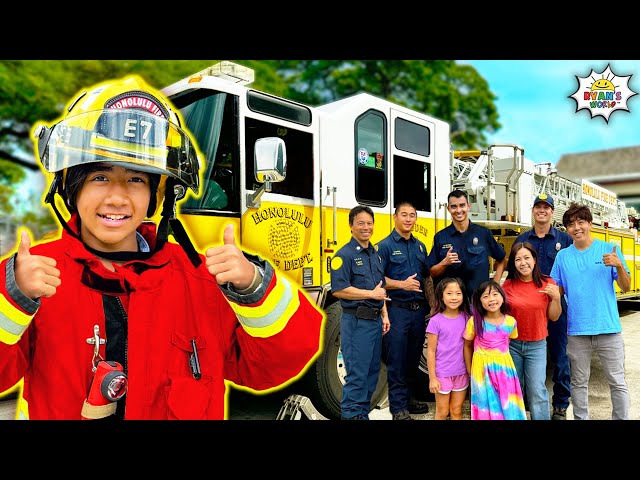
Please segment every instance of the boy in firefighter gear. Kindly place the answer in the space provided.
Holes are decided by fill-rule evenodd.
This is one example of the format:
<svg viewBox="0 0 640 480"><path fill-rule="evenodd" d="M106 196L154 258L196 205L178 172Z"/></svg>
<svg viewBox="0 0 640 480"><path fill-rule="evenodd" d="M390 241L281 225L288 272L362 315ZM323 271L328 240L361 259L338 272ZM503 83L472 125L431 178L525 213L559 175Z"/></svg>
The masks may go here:
<svg viewBox="0 0 640 480"><path fill-rule="evenodd" d="M195 250L175 213L177 201L184 197L187 189L199 194L200 159L190 135L180 127L180 117L164 96L135 75L97 85L74 101L57 124L35 128L36 150L45 171L54 176L46 199L63 226L60 238L35 245L27 232L22 229L17 250L0 262L0 341L0 392L24 380L18 415L32 419L81 419L94 414L84 407L99 361L122 367L127 389L110 418L137 419L225 419L227 382L259 392L278 387L301 374L318 353L323 315L298 287L276 272L270 263L237 248L232 224L227 226L222 235L223 244L207 249L204 255ZM55 204L56 193L62 198L70 216L66 221ZM159 225L147 220L158 208L163 208ZM170 234L178 243L167 241Z"/></svg>

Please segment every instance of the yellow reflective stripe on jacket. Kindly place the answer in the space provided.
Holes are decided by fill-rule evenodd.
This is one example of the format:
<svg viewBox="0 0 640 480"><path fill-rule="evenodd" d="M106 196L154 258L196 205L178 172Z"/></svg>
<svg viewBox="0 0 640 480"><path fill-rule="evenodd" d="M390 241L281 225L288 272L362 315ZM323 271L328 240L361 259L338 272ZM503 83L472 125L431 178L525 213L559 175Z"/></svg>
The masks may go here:
<svg viewBox="0 0 640 480"><path fill-rule="evenodd" d="M236 314L245 331L250 335L254 337L264 338L272 336L282 331L292 316L297 310L299 306L298 292L292 288L290 283L285 279L279 276L276 279L276 284L263 303L257 306L245 306L230 302L232 308Z"/></svg>
<svg viewBox="0 0 640 480"><path fill-rule="evenodd" d="M28 408L28 404L26 400L20 395L17 405L17 412L16 410L17 416L16 420L29 420Z"/></svg>
<svg viewBox="0 0 640 480"><path fill-rule="evenodd" d="M18 341L30 323L33 316L24 313L15 307L6 299L4 295L0 294L0 341L6 344L12 345L18 342Z"/></svg>

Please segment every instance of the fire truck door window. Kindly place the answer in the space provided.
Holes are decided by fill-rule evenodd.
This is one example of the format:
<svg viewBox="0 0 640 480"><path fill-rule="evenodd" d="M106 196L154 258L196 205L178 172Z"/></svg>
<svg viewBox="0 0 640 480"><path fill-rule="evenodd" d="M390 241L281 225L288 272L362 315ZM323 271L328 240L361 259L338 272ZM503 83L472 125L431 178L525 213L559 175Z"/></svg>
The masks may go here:
<svg viewBox="0 0 640 480"><path fill-rule="evenodd" d="M394 206L403 201L409 201L419 211L430 212L432 208L433 196L431 187L431 164L429 163L403 157L398 155L394 155L394 170L392 200Z"/></svg>
<svg viewBox="0 0 640 480"><path fill-rule="evenodd" d="M286 178L283 182L271 183L272 193L293 196L310 200L314 198L313 137L311 133L298 130L280 125L251 118L245 118L245 133L246 169L245 180L247 190L255 190L260 187L260 183L255 181L254 166L253 162L255 143L259 138L270 137L278 137L284 139L287 155Z"/></svg>
<svg viewBox="0 0 640 480"><path fill-rule="evenodd" d="M395 147L404 151L427 157L430 155L430 132L429 128L406 120L399 117L395 119Z"/></svg>
<svg viewBox="0 0 640 480"><path fill-rule="evenodd" d="M387 130L386 118L379 112L371 110L359 117L355 123L355 184L356 199L359 203L377 206L383 206L387 204L387 167L388 161L386 136Z"/></svg>

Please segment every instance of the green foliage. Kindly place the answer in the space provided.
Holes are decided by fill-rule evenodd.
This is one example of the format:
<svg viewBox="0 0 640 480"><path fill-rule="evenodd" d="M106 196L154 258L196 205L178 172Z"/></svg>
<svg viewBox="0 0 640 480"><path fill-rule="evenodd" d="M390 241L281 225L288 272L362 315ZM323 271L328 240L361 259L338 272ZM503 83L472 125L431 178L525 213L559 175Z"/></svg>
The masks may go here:
<svg viewBox="0 0 640 480"><path fill-rule="evenodd" d="M14 209L12 204L10 203L11 197L14 193L12 188L5 185L0 184L0 212L2 212L2 216L7 215L13 214Z"/></svg>
<svg viewBox="0 0 640 480"><path fill-rule="evenodd" d="M59 230L60 228L57 220L48 209L41 209L39 210L26 212L19 220L19 225L27 227L32 233L34 237L39 238L46 233Z"/></svg>
<svg viewBox="0 0 640 480"><path fill-rule="evenodd" d="M1 159L0 160L0 184L8 186L19 183L25 179L26 175L23 169L17 165L11 162Z"/></svg>
<svg viewBox="0 0 640 480"><path fill-rule="evenodd" d="M26 175L24 171L20 166L8 161L0 159L0 212L7 214L13 214L14 208L10 201L14 191L13 186L18 184L25 179Z"/></svg>
<svg viewBox="0 0 640 480"><path fill-rule="evenodd" d="M407 107L436 117L450 124L453 145L458 148L480 148L486 146L486 133L492 133L501 127L494 102L496 98L485 81L472 66L459 64L449 60L420 61L416 60L276 60L268 62L289 82L288 97L310 105L319 105L364 92L392 101Z"/></svg>

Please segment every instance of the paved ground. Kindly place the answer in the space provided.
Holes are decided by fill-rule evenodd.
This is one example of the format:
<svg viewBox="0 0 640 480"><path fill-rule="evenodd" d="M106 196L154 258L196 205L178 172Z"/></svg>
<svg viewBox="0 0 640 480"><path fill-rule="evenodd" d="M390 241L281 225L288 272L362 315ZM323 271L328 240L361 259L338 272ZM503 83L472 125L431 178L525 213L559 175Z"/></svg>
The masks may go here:
<svg viewBox="0 0 640 480"><path fill-rule="evenodd" d="M630 419L640 420L640 304L627 304L619 303L625 344L626 366L626 378L630 391ZM284 391L279 395L275 394L258 398L254 396L236 391L231 394L229 418L239 420L246 419L253 420L257 419L274 420L288 393ZM590 379L589 388L590 418L596 420L605 420L611 418L611 405L608 385L602 373L598 356L594 355L592 363L592 374ZM15 401L0 400L0 420L11 419L15 418ZM371 419L388 420L392 418L385 401L370 413ZM430 403L430 412L422 415L412 415L415 420L431 420L435 411L435 403ZM469 402L466 401L464 411L464 418L469 419ZM567 419L573 419L571 405L567 412ZM551 372L548 372L548 378L551 379ZM552 388L549 381L547 387Z"/></svg>
<svg viewBox="0 0 640 480"><path fill-rule="evenodd" d="M4 420L11 419L15 418L15 401L4 401L0 401L0 419Z"/></svg>

